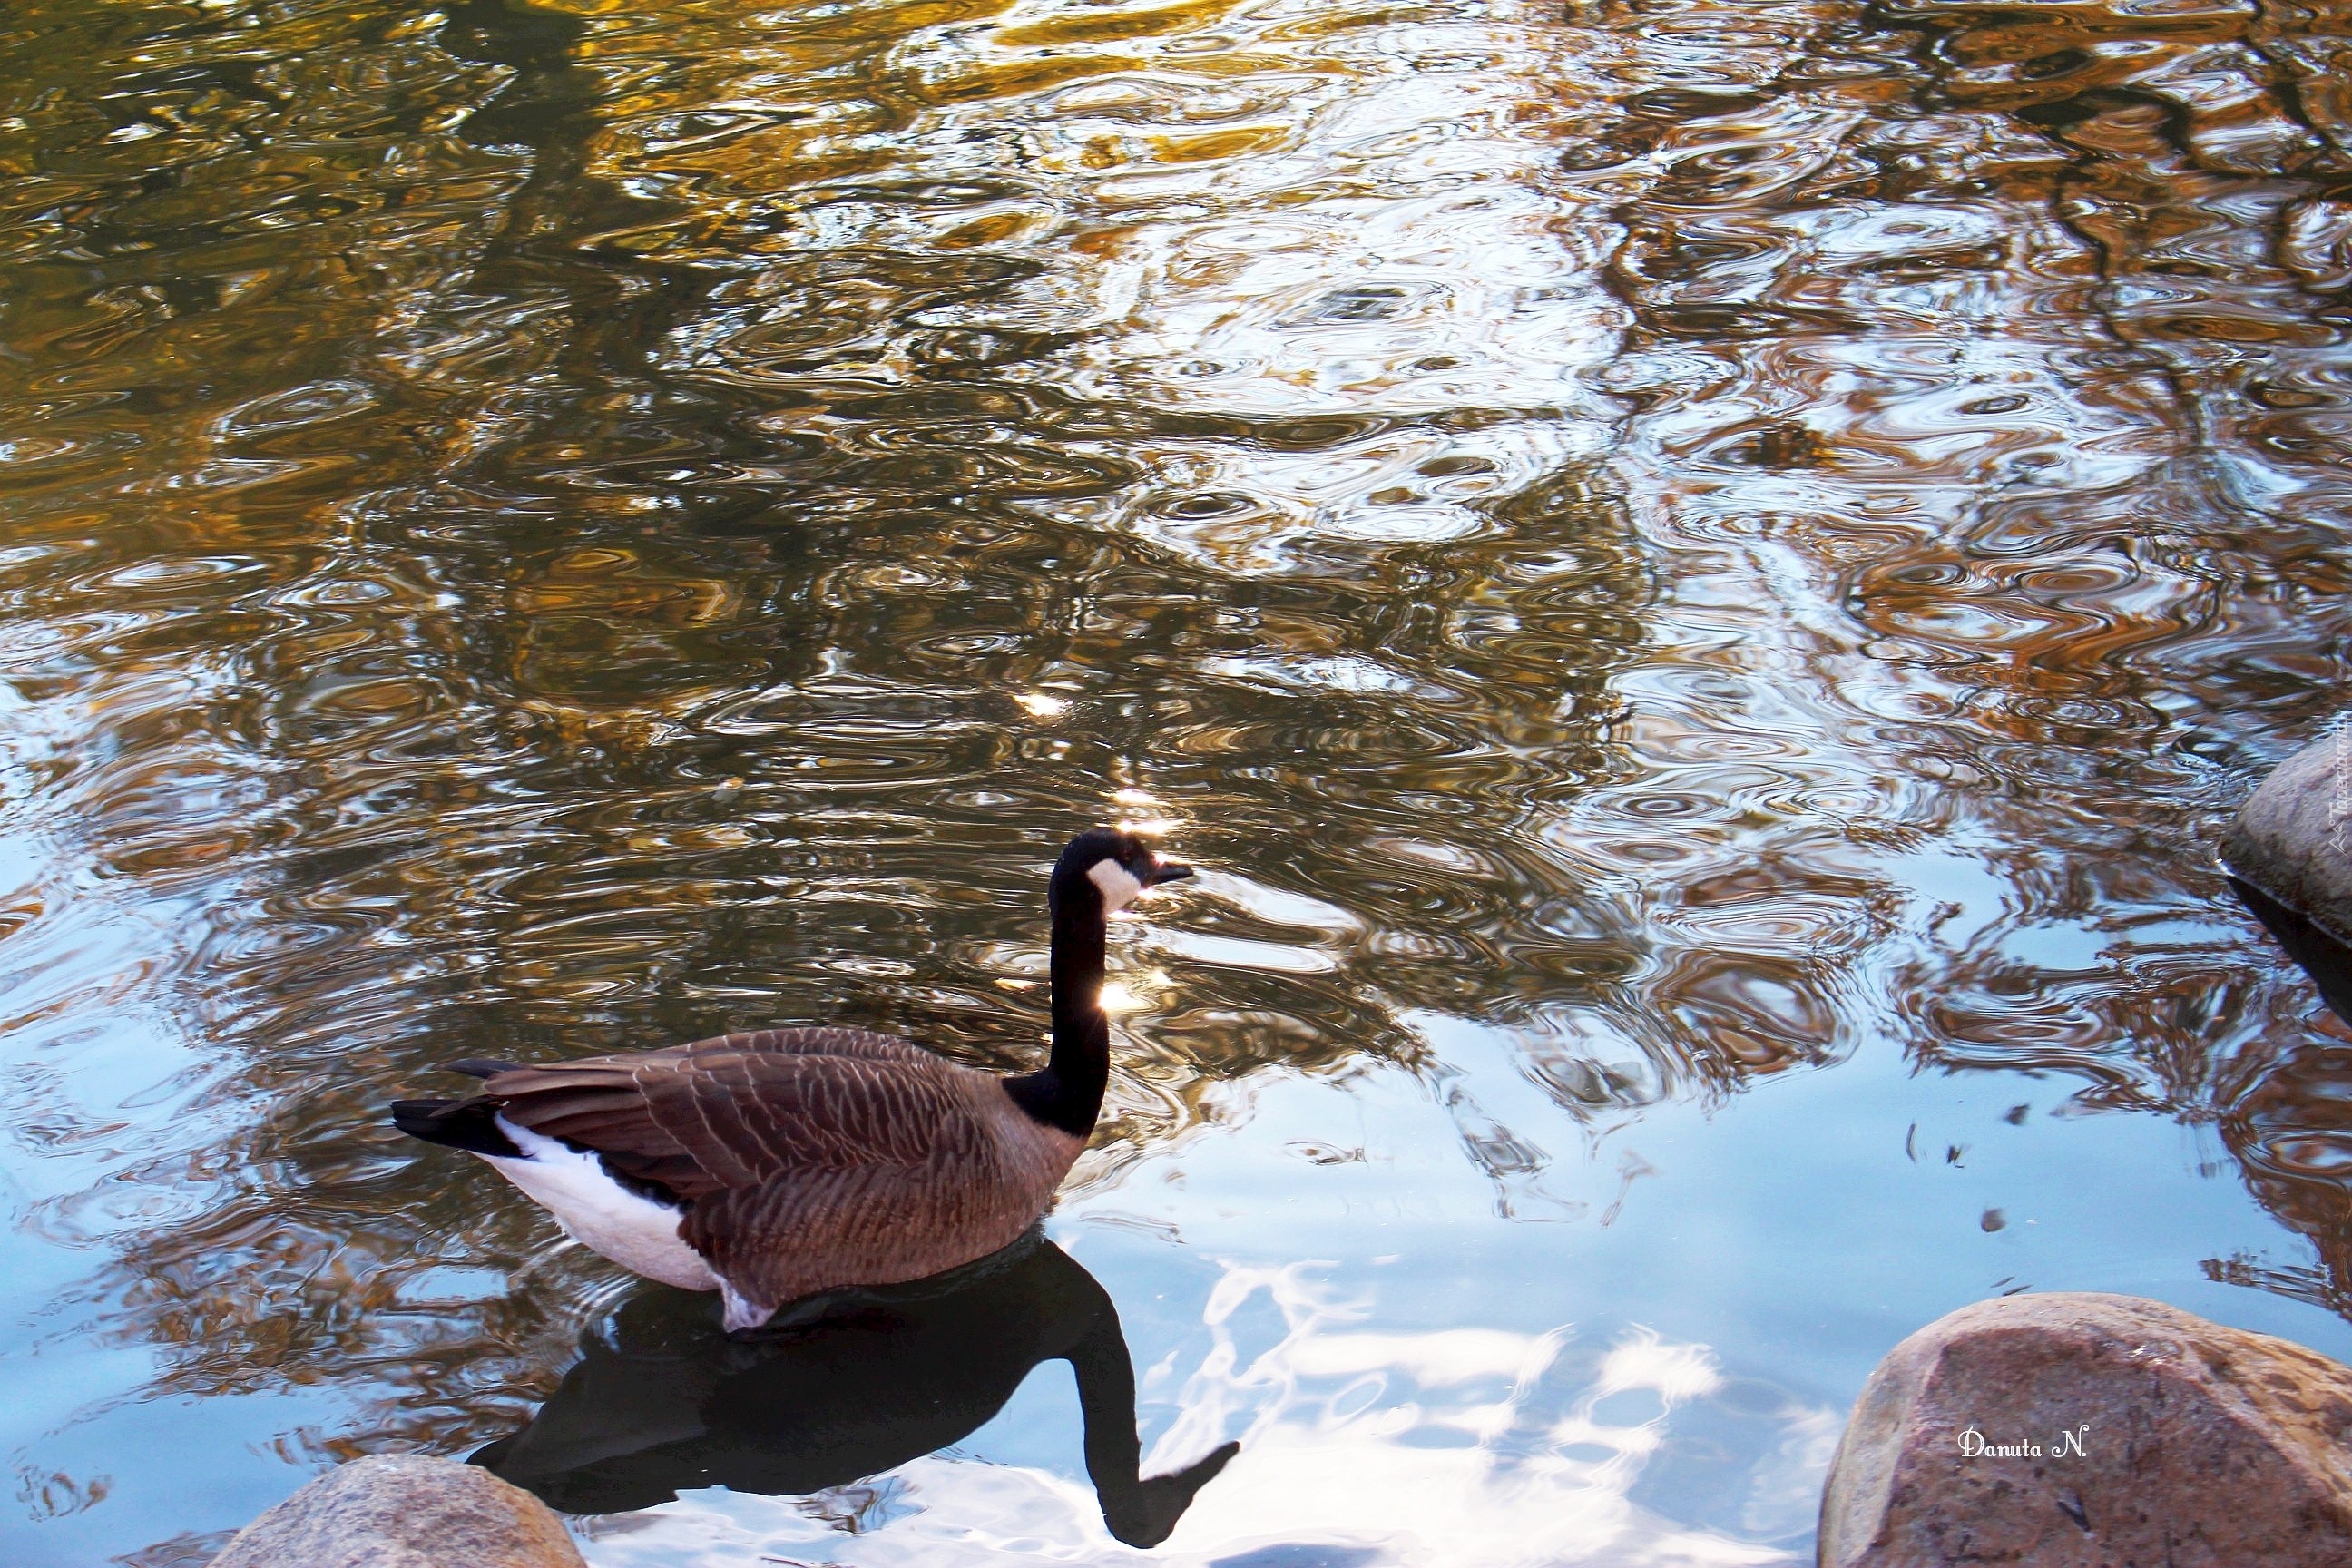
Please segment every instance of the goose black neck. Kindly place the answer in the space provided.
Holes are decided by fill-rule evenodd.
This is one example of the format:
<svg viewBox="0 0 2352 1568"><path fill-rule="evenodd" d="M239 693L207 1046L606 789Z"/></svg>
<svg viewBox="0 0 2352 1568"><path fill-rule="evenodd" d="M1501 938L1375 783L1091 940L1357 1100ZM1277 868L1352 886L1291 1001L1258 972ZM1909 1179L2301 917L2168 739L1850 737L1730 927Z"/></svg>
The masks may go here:
<svg viewBox="0 0 2352 1568"><path fill-rule="evenodd" d="M1107 952L1107 921L1099 890L1081 878L1075 888L1053 888L1050 956L1052 1049L1044 1070L1005 1080L1008 1092L1034 1119L1084 1139L1094 1128L1108 1077L1109 1020L1100 1003Z"/></svg>

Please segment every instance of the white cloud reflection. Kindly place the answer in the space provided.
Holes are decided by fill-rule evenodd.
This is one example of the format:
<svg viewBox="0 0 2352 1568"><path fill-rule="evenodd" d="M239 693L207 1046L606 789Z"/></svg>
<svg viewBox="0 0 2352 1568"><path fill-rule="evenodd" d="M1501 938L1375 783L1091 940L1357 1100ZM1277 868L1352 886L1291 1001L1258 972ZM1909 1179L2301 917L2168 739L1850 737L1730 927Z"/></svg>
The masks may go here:
<svg viewBox="0 0 2352 1568"><path fill-rule="evenodd" d="M1228 1268L1202 1309L1209 1347L1172 1395L1180 1415L1154 1445L1146 1470L1177 1468L1230 1436L1242 1438L1241 1456L1202 1493L1166 1546L1144 1553L1110 1540L1085 1482L1038 1468L935 1454L869 1482L798 1500L709 1490L596 1528L584 1550L593 1568L749 1568L757 1563L894 1565L1159 1563L1171 1568L1528 1568L1593 1563L1616 1568L1730 1568L1799 1561L1787 1545L1804 1530L1839 1423L1832 1413L1784 1400L1759 1412L1754 1384L1735 1389L1709 1349L1633 1329L1583 1354L1570 1327L1536 1334L1473 1327L1410 1334L1357 1330L1362 1310L1314 1285L1308 1267ZM1667 1518L1635 1498L1643 1478L1691 1415L1725 1393L1751 1429L1750 1460L1710 1487L1709 1513L1736 1521L1737 1532ZM1248 1354L1242 1326L1264 1324L1268 1304L1279 1312L1281 1337ZM1167 1399L1180 1374L1165 1361L1143 1377L1145 1400Z"/></svg>

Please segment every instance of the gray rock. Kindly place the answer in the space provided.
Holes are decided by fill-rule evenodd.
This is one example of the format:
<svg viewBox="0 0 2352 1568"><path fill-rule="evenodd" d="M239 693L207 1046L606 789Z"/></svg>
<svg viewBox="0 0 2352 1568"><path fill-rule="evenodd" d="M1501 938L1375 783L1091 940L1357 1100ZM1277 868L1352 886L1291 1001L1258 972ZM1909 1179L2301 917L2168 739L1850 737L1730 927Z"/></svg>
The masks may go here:
<svg viewBox="0 0 2352 1568"><path fill-rule="evenodd" d="M2316 924L2338 942L2352 942L2352 726L2326 736L2288 758L2271 773L2242 809L2223 844L2221 855L2236 876L2278 904Z"/></svg>
<svg viewBox="0 0 2352 1568"><path fill-rule="evenodd" d="M1946 1316L1896 1345L1870 1377L1833 1462L1824 1494L1818 1560L1824 1568L1936 1568L1957 1563L2075 1568L2346 1568L2352 1551L2352 1370L2286 1341L2225 1328L2155 1301L2108 1294L2053 1293L1984 1300Z"/></svg>
<svg viewBox="0 0 2352 1568"><path fill-rule="evenodd" d="M310 1482L236 1535L209 1568L584 1568L582 1557L556 1515L532 1496L478 1468L439 1458L391 1454L356 1459Z"/></svg>

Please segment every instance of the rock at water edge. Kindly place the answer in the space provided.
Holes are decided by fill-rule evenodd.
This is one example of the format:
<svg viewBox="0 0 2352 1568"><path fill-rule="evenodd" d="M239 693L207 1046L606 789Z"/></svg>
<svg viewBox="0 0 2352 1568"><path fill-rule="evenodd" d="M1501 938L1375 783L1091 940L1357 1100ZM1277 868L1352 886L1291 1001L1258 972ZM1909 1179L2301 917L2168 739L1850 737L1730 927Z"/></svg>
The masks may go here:
<svg viewBox="0 0 2352 1568"><path fill-rule="evenodd" d="M2223 843L2221 857L2237 876L2277 903L2319 925L2339 942L2352 942L2352 725L2321 738L2279 764L2242 808Z"/></svg>
<svg viewBox="0 0 2352 1568"><path fill-rule="evenodd" d="M537 1499L474 1466L425 1456L392 1455L357 1458L309 1483L236 1534L209 1568L584 1568L582 1557L557 1516Z"/></svg>
<svg viewBox="0 0 2352 1568"><path fill-rule="evenodd" d="M1833 1461L1824 1496L1818 1562L1825 1568L1937 1568L1949 1563L2074 1568L2346 1568L2352 1549L2352 1369L2285 1341L2229 1329L2152 1300L2107 1294L2054 1293L1984 1300L1948 1315L1900 1342L1871 1375Z"/></svg>

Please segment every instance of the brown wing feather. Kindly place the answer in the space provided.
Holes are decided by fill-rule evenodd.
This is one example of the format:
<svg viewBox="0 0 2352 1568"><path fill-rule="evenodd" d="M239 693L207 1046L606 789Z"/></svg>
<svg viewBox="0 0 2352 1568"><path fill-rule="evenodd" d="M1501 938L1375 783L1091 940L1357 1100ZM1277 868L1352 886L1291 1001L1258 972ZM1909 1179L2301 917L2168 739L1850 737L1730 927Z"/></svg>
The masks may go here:
<svg viewBox="0 0 2352 1568"><path fill-rule="evenodd" d="M592 1148L630 1176L662 1182L682 1198L698 1201L718 1191L870 1165L913 1166L941 1159L950 1168L984 1154L987 1133L974 1120L968 1092L954 1080L969 1071L907 1043L850 1030L795 1030L726 1036L655 1052L593 1058L499 1073L483 1086L509 1119L532 1131Z"/></svg>
<svg viewBox="0 0 2352 1568"><path fill-rule="evenodd" d="M903 1039L862 1030L836 1027L802 1027L733 1033L698 1042L682 1048L691 1050L721 1045L739 1050L789 1054L814 1054L838 1057L940 1061L936 1054Z"/></svg>

